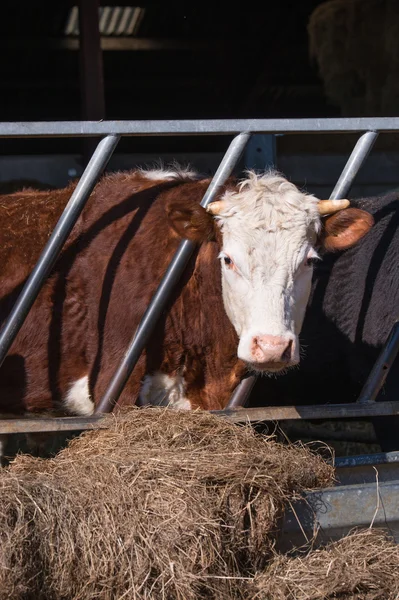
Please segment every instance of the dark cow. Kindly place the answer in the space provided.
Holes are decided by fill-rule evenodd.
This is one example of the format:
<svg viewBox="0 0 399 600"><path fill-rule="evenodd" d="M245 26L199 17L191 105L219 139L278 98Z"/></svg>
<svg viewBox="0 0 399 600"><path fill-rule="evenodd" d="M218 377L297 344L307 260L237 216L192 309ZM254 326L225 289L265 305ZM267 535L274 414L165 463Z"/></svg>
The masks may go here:
<svg viewBox="0 0 399 600"><path fill-rule="evenodd" d="M50 277L43 288L0 371L0 411L21 413L59 408L70 414L89 415L102 395L182 237L193 240L200 245L120 399L121 404L134 403L140 392L142 403L167 404L177 408L223 408L247 368L262 372L278 372L299 362L298 338L308 299L316 250L352 247L372 227L372 217L364 211L347 207L349 201L321 201L300 191L276 172L259 175L250 172L244 181L229 180L207 212L199 204L210 182L188 172L168 171L135 171L104 176L95 188ZM73 184L66 189L47 192L27 191L0 198L1 299L0 318L4 321L73 190Z"/></svg>
<svg viewBox="0 0 399 600"><path fill-rule="evenodd" d="M300 369L276 380L258 381L252 399L253 404L299 404L352 402L357 399L369 373L393 325L399 319L399 266L397 260L399 249L399 194L395 192L379 197L351 200L351 205L373 214L376 223L370 233L357 246L343 252L328 255L315 269L309 305L300 337L304 351L301 361ZM373 420L379 442L384 451L399 449L399 427L398 418L380 418ZM399 400L399 359L397 359L377 400Z"/></svg>

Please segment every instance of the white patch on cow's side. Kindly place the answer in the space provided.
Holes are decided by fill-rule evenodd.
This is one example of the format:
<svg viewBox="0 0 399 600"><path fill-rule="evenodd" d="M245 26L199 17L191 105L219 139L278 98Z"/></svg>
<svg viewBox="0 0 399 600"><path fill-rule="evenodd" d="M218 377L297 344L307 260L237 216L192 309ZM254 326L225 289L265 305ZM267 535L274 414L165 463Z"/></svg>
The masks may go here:
<svg viewBox="0 0 399 600"><path fill-rule="evenodd" d="M94 408L94 404L90 396L88 380L88 376L84 376L74 382L66 394L63 401L64 408L70 413L75 415L82 416L92 415Z"/></svg>
<svg viewBox="0 0 399 600"><path fill-rule="evenodd" d="M159 168L147 169L139 169L140 174L147 179L152 180L161 181L176 180L195 180L199 178L198 174L194 171L187 167L183 167L177 164L173 164L167 168L160 166Z"/></svg>
<svg viewBox="0 0 399 600"><path fill-rule="evenodd" d="M261 176L249 171L247 179L240 183L236 191L227 191L220 200L221 209L216 217L222 232L221 265L223 298L225 310L239 337L238 356L256 370L265 371L278 371L299 361L299 348L298 335L301 329L309 296L312 274L311 258L321 223L316 198L302 192L278 173L272 171Z"/></svg>
<svg viewBox="0 0 399 600"><path fill-rule="evenodd" d="M143 381L139 397L143 405L167 406L170 408L182 410L191 410L191 404L185 395L185 385L184 378L178 375L171 377L169 375L158 372L152 375L146 375Z"/></svg>

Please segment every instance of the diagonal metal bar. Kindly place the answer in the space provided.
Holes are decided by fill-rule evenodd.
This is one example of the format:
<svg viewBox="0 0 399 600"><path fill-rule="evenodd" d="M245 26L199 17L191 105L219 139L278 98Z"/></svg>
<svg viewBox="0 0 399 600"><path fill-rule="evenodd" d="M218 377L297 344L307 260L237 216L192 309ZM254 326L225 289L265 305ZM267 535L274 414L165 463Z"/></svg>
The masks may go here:
<svg viewBox="0 0 399 600"><path fill-rule="evenodd" d="M362 135L357 142L345 166L339 179L330 196L330 199L338 199L345 198L349 192L356 176L367 158L375 143L378 137L378 132L374 131L368 131Z"/></svg>
<svg viewBox="0 0 399 600"><path fill-rule="evenodd" d="M399 322L396 322L393 326L387 340L382 349L364 385L357 401L357 403L364 404L374 402L386 379L399 351Z"/></svg>
<svg viewBox="0 0 399 600"><path fill-rule="evenodd" d="M135 366L171 294L179 280L196 246L193 242L186 240L180 244L145 313L132 340L105 393L96 408L96 413L103 412L111 412ZM250 133L240 133L231 143L201 202L201 206L205 208L213 201L218 191L230 175L241 155L250 136Z"/></svg>
<svg viewBox="0 0 399 600"><path fill-rule="evenodd" d="M251 393L257 380L257 375L248 375L242 379L240 383L238 384L230 398L226 408L229 409L244 407L246 406L249 399Z"/></svg>
<svg viewBox="0 0 399 600"><path fill-rule="evenodd" d="M93 155L51 235L32 272L26 282L10 314L0 332L0 366L1 366L15 338L23 324L30 310L49 274L62 248L85 205L100 175L107 164L119 140L119 135L109 135L100 141Z"/></svg>
<svg viewBox="0 0 399 600"><path fill-rule="evenodd" d="M357 142L330 196L330 199L340 199L345 197L350 190L354 180L357 174L367 158L378 137L378 132L372 131L368 131L361 136ZM233 393L226 408L236 408L245 406L253 389L257 379L257 375L250 375L241 381Z"/></svg>

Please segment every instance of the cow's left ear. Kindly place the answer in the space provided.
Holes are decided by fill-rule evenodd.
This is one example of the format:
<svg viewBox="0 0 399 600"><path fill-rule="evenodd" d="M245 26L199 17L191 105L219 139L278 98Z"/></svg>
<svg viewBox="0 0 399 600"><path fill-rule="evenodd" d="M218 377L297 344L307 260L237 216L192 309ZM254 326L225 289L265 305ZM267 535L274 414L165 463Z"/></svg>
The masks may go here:
<svg viewBox="0 0 399 600"><path fill-rule="evenodd" d="M211 215L207 213L205 209L196 202L185 201L184 203L178 201L174 202L173 201L168 204L166 210L169 222L172 227L179 236L197 243L208 241L214 238L215 231L214 226L214 221Z"/></svg>
<svg viewBox="0 0 399 600"><path fill-rule="evenodd" d="M365 236L374 224L374 218L370 213L356 208L347 208L323 219L323 230L321 236L320 242L325 251L330 252L347 249L355 245L359 240Z"/></svg>

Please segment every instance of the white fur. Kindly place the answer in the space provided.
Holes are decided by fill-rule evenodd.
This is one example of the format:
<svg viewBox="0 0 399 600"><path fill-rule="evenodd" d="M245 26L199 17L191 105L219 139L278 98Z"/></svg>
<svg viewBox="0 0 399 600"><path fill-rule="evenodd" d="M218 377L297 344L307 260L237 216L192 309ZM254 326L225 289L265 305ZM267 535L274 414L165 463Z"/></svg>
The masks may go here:
<svg viewBox="0 0 399 600"><path fill-rule="evenodd" d="M310 292L312 267L306 265L306 258L316 254L313 248L320 226L320 219L317 207L318 199L303 193L276 172L259 175L249 171L248 178L241 183L235 192L229 191L222 198L223 210L215 217L220 225L223 237L221 260L223 297L225 309L239 337L238 357L257 368L251 350L252 340L260 336L277 336L281 339L293 342L293 359L288 367L299 361L299 350L298 335L301 329ZM224 259L227 255L235 265L226 266Z"/></svg>
<svg viewBox="0 0 399 600"><path fill-rule="evenodd" d="M189 167L182 167L177 164L173 164L167 168L162 167L154 169L139 169L140 174L147 179L152 180L161 181L178 179L187 180L193 180L198 179L198 175L195 171L191 171Z"/></svg>
<svg viewBox="0 0 399 600"><path fill-rule="evenodd" d="M63 403L66 410L72 414L82 416L92 415L94 408L94 404L90 396L88 381L88 376L84 376L74 382L71 386L64 398Z"/></svg>
<svg viewBox="0 0 399 600"><path fill-rule="evenodd" d="M185 395L185 385L184 378L180 376L169 377L171 376L158 372L152 375L145 375L140 393L140 400L146 405L167 406L174 409L187 410L191 410L191 404Z"/></svg>

